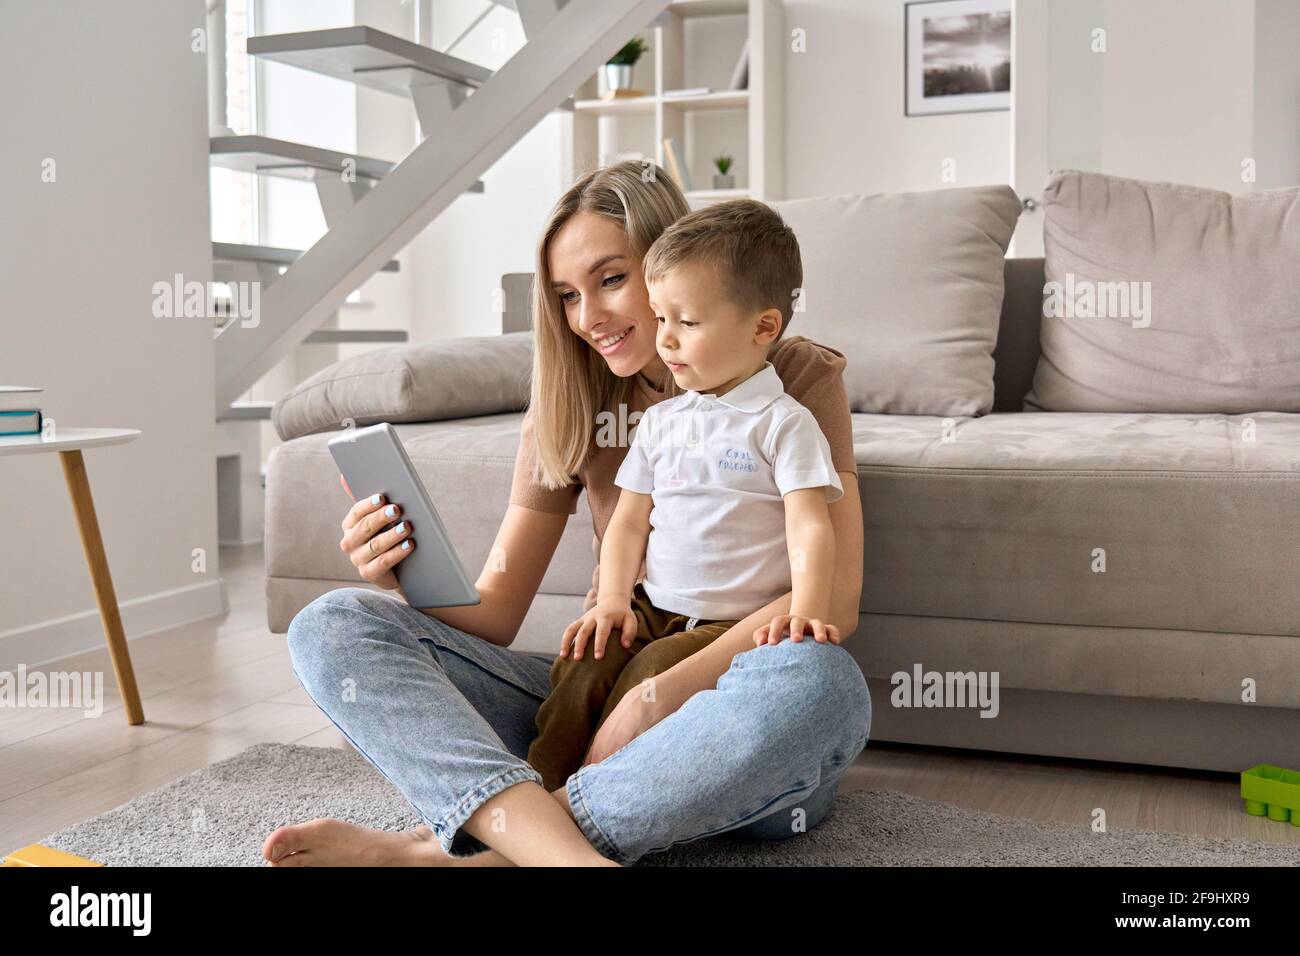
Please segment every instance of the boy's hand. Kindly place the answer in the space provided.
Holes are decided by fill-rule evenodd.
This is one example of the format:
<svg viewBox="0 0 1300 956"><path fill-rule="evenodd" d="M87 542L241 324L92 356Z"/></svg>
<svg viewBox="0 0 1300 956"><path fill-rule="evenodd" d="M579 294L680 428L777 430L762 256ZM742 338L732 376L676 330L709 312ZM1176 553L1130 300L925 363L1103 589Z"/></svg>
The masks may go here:
<svg viewBox="0 0 1300 956"><path fill-rule="evenodd" d="M599 602L566 628L562 640L560 656L567 657L570 649L574 651L573 660L580 660L590 637L594 634L594 659L601 659L611 630L615 628L621 629L621 642L624 647L629 647L638 630L638 622L628 600Z"/></svg>
<svg viewBox="0 0 1300 956"><path fill-rule="evenodd" d="M588 592L583 604L583 612L590 610L597 604L599 587L599 565L598 562L593 571L592 580L592 585ZM643 557L636 583L642 583L646 576L645 558ZM593 537L593 544L597 551L596 557L599 562L598 540Z"/></svg>
<svg viewBox="0 0 1300 956"><path fill-rule="evenodd" d="M842 639L838 628L834 625L825 623L818 619L796 614L788 614L775 617L770 624L758 628L754 633L753 637L756 647L766 644L777 644L784 636L787 629L792 640L801 643L805 630L812 635L817 642L824 643L830 642L839 645Z"/></svg>

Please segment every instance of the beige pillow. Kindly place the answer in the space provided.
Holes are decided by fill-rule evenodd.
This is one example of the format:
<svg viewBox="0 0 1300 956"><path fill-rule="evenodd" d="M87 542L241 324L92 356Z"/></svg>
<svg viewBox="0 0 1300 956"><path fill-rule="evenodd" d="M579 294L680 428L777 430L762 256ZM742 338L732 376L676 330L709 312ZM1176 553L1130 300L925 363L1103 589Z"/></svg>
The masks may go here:
<svg viewBox="0 0 1300 956"><path fill-rule="evenodd" d="M994 401L993 358L1003 294L1004 257L1022 205L1009 186L985 186L901 194L853 195L772 202L799 238L804 270L804 310L793 315L790 331L841 351L846 358L845 383L852 412L974 417L989 411Z"/></svg>
<svg viewBox="0 0 1300 956"><path fill-rule="evenodd" d="M1042 352L1025 409L1057 411L1240 413L1268 410L1300 413L1300 187L1235 196L1220 191L1068 170L1054 173L1044 193L1045 300L1040 339Z"/></svg>
<svg viewBox="0 0 1300 956"><path fill-rule="evenodd" d="M532 331L489 336L452 338L419 345L405 345L374 350L334 364L302 382L274 405L271 419L282 441L325 430L339 430L349 418L359 427L383 421L395 423L433 421L523 410L528 398L532 356Z"/></svg>

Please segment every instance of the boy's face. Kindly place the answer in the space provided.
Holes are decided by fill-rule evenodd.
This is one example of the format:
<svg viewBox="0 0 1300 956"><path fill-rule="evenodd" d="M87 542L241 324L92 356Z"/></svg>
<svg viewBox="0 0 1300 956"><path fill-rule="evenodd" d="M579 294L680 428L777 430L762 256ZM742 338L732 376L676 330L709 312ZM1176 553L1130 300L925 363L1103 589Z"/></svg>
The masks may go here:
<svg viewBox="0 0 1300 956"><path fill-rule="evenodd" d="M701 262L686 262L672 269L647 286L650 304L658 324L656 344L659 355L668 367L680 387L701 392L722 392L753 372L755 364L761 367L769 346L780 330L780 310L769 310L760 313L747 310L730 300L712 268Z"/></svg>

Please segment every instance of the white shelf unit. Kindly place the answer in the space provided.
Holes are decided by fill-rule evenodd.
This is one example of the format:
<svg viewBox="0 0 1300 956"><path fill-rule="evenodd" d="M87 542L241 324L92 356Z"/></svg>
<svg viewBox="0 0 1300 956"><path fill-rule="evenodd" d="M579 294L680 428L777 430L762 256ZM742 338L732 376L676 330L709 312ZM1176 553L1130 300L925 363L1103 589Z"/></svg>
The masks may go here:
<svg viewBox="0 0 1300 956"><path fill-rule="evenodd" d="M633 88L646 91L644 96L613 99L598 98L598 79L593 75L576 90L565 114L563 170L567 183L600 166L632 154L653 160L667 171L662 140L671 136L683 151L692 188L686 194L693 207L721 200L748 196L766 201L783 198L783 116L785 36L783 8L779 0L674 0L657 21L639 34L649 47L633 69ZM724 152L734 157L735 189L713 189L713 157ZM749 73L747 89L726 89L745 40L749 45ZM709 87L709 93L665 97L665 91Z"/></svg>

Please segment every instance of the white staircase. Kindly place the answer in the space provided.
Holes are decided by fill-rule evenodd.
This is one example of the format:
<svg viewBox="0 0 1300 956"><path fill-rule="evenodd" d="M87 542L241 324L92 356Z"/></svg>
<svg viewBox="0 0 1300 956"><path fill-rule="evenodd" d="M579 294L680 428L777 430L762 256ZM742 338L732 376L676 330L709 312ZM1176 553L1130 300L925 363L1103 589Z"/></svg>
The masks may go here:
<svg viewBox="0 0 1300 956"><path fill-rule="evenodd" d="M517 0L529 41L495 74L432 51L364 26L248 39L248 52L261 56L291 58L296 65L413 96L425 138L401 163L352 201L345 214L326 215L329 231L262 293L260 322L253 328L227 326L216 342L217 407L226 408L336 310L345 297L410 241L548 112L560 104L631 36L662 11L669 0L570 0L557 10L558 0Z"/></svg>
<svg viewBox="0 0 1300 956"><path fill-rule="evenodd" d="M281 140L259 135L217 135L210 139L211 165L262 175L274 175L310 181L317 169L341 175L351 168L360 179L379 180L394 168L394 163Z"/></svg>
<svg viewBox="0 0 1300 956"><path fill-rule="evenodd" d="M241 540L256 540L250 529L260 524L260 454L256 451L258 430L244 423L269 418L271 403L237 401L260 379L303 343L347 341L404 342L406 333L378 331L363 340L344 330L322 329L352 291L377 272L397 270L393 257L462 193L483 190L479 177L546 114L569 101L570 94L629 39L669 6L665 0L494 0L519 14L528 41L496 71L364 25L247 38L247 53L411 99L423 141L398 164L261 136L223 135L211 137L211 163L256 174L302 179L314 183L328 229L307 251L214 242L214 277L219 281L255 280L261 284L258 322L219 321L215 344L219 454L253 455L259 462L257 478L245 467L240 480L247 502L240 508ZM234 481L229 462L218 473Z"/></svg>

